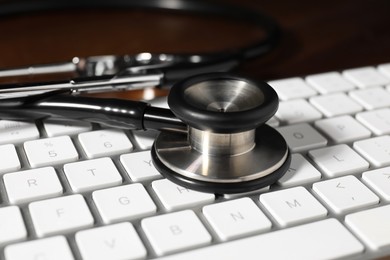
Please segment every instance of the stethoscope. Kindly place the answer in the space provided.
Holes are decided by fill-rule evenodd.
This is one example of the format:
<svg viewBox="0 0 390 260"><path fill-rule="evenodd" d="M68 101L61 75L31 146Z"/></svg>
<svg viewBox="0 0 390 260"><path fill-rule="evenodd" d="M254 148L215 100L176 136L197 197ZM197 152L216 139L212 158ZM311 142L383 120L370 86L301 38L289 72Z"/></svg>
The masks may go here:
<svg viewBox="0 0 390 260"><path fill-rule="evenodd" d="M199 54L183 55L142 53L132 56L103 56L84 59L75 58L69 63L35 66L0 71L2 77L70 71L77 71L82 76L71 81L31 84L3 85L0 90L0 119L34 120L48 118L60 120L81 120L119 128L132 129L156 129L161 131L150 150L154 165L163 176L182 186L196 190L221 194L230 193L238 193L256 190L274 183L288 170L290 162L290 153L285 140L276 130L264 123L275 114L278 107L278 98L276 93L268 84L218 71L227 71L244 59L264 54L273 47L278 33L277 26L268 18L256 12L202 2L172 1L125 1L96 2L103 6L119 5L148 8L182 10L243 19L264 28L268 36L263 40L239 50L210 54ZM141 88L152 85L168 85L174 82L168 97L169 109L150 106L144 102L114 99L88 97L73 94L83 92ZM50 7L50 0L46 9L82 6L90 2L58 2Z"/></svg>

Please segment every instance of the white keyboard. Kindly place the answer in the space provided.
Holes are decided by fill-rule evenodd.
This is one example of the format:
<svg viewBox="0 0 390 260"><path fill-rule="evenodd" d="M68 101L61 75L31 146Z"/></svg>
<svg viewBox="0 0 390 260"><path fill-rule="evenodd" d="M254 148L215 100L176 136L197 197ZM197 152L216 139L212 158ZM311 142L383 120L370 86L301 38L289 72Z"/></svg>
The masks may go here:
<svg viewBox="0 0 390 260"><path fill-rule="evenodd" d="M285 259L366 259L390 255L390 63L378 66L367 67L271 81L281 100L278 112L268 123L279 131L286 139L292 152L292 164L286 175L274 185L254 192L221 196L193 191L179 186L163 178L153 166L149 151L157 132L141 132L110 129L84 123L57 124L49 121L26 123L0 120L0 194L1 198L0 217L0 260L83 259L89 260L142 259ZM165 100L155 100L160 105L166 106Z"/></svg>

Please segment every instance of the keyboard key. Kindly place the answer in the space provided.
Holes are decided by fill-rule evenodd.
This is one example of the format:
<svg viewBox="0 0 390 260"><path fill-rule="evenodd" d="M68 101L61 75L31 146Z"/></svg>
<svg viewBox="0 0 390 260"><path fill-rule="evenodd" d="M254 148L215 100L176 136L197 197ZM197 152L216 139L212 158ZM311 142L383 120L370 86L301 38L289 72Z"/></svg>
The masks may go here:
<svg viewBox="0 0 390 260"><path fill-rule="evenodd" d="M143 131L139 130L141 131L132 131L133 136L135 141L135 145L138 147L142 150L150 150L153 144L159 133L159 131L151 130Z"/></svg>
<svg viewBox="0 0 390 260"><path fill-rule="evenodd" d="M30 140L38 139L40 135L35 123L4 120L0 120L0 144L15 144Z"/></svg>
<svg viewBox="0 0 390 260"><path fill-rule="evenodd" d="M349 80L353 82L355 84L360 88L365 88L369 87L382 86L387 84L390 83L390 79L386 77L378 71L373 67L360 67L362 68L357 68L345 70L342 74Z"/></svg>
<svg viewBox="0 0 390 260"><path fill-rule="evenodd" d="M344 144L333 146L310 151L308 154L323 173L330 177L336 177L344 175L351 174L364 171L368 169L369 163L366 161L353 150L348 146Z"/></svg>
<svg viewBox="0 0 390 260"><path fill-rule="evenodd" d="M291 163L289 168L282 178L278 180L277 184L283 187L302 185L303 184L316 181L321 179L321 173L312 165L300 154L292 154Z"/></svg>
<svg viewBox="0 0 390 260"><path fill-rule="evenodd" d="M336 72L327 72L329 73L324 73L313 75L307 76L305 80L319 92L322 94L328 94L338 92L345 92L354 89L355 87L354 85L343 77L342 77L340 73Z"/></svg>
<svg viewBox="0 0 390 260"><path fill-rule="evenodd" d="M79 158L76 150L69 136L60 136L62 137L57 137L28 141L24 143L24 148L29 162L32 167L41 167L54 165L66 163L75 161Z"/></svg>
<svg viewBox="0 0 390 260"><path fill-rule="evenodd" d="M305 98L316 95L317 93L314 89L307 85L305 81L301 78L296 77L294 78L290 78L278 80L270 81L267 83L272 86L277 93L280 99L283 100L287 100L301 98Z"/></svg>
<svg viewBox="0 0 390 260"><path fill-rule="evenodd" d="M83 133L78 135L79 140L88 158L94 158L114 155L118 154L125 153L132 151L133 147L130 141L123 131L119 130L110 129L108 130L101 130Z"/></svg>
<svg viewBox="0 0 390 260"><path fill-rule="evenodd" d="M45 167L47 168L42 168L29 170L6 174L4 176L4 182L9 201L11 203L20 203L29 202L35 200L44 199L61 195L63 193L63 189L54 168L50 167Z"/></svg>
<svg viewBox="0 0 390 260"><path fill-rule="evenodd" d="M148 239L156 254L160 256L182 250L189 249L209 244L212 238L193 211L188 210L147 218L142 220L141 225Z"/></svg>
<svg viewBox="0 0 390 260"><path fill-rule="evenodd" d="M7 246L4 251L6 260L21 260L19 259L28 260L50 259L63 260L73 260L74 258L68 243L65 237L61 236L52 237L43 239L35 240Z"/></svg>
<svg viewBox="0 0 390 260"><path fill-rule="evenodd" d="M170 210L175 210L182 209L188 207L209 203L214 201L216 195L209 193L205 193L192 190L177 185L170 181L166 179L158 180L152 182L152 187L157 196L163 205L165 209Z"/></svg>
<svg viewBox="0 0 390 260"><path fill-rule="evenodd" d="M387 77L390 77L390 63L385 63L387 64L382 64L378 66L378 71Z"/></svg>
<svg viewBox="0 0 390 260"><path fill-rule="evenodd" d="M372 164L377 167L382 167L390 165L390 136L379 136L381 137L376 137L369 139L355 142L352 147L357 151Z"/></svg>
<svg viewBox="0 0 390 260"><path fill-rule="evenodd" d="M113 260L128 259L138 259L146 257L147 252L133 226L127 222L117 224L78 232L74 235L83 260L102 260L109 259Z"/></svg>
<svg viewBox="0 0 390 260"><path fill-rule="evenodd" d="M91 124L87 122L77 121L66 121L66 123L62 122L54 121L50 120L46 120L42 122L46 133L48 137L52 137L64 135L71 135L78 134L84 132L90 131L92 130L92 126Z"/></svg>
<svg viewBox="0 0 390 260"><path fill-rule="evenodd" d="M337 93L333 94L326 95L310 98L310 103L313 105L327 117L333 117L348 114L353 114L362 111L363 107L349 97L343 93Z"/></svg>
<svg viewBox="0 0 390 260"><path fill-rule="evenodd" d="M151 158L150 151L145 151L141 152L126 154L120 156L120 161L130 178L134 181L138 182L152 179L161 178L161 175L154 166Z"/></svg>
<svg viewBox="0 0 390 260"><path fill-rule="evenodd" d="M304 122L308 122L316 120L322 118L322 114L305 100L299 99L297 100L292 100L288 101L280 102L278 111L276 113L276 117L284 123L291 124Z"/></svg>
<svg viewBox="0 0 390 260"><path fill-rule="evenodd" d="M368 138L371 136L371 132L363 126L353 118L348 115L346 116L342 116L320 120L315 122L314 126L324 133L335 143L346 143L351 142L362 139Z"/></svg>
<svg viewBox="0 0 390 260"><path fill-rule="evenodd" d="M271 186L267 186L256 190L244 192L238 193L225 194L221 194L223 198L230 200L232 199L236 199L244 197L247 197L255 195L269 191L270 187Z"/></svg>
<svg viewBox="0 0 390 260"><path fill-rule="evenodd" d="M110 158L102 158L71 163L64 165L64 172L73 191L76 192L81 192L118 185L122 183L122 178L116 167Z"/></svg>
<svg viewBox="0 0 390 260"><path fill-rule="evenodd" d="M363 245L341 224L334 218L325 220L264 234L258 235L244 239L224 243L183 253L166 257L160 260L198 259L257 259L261 257L263 259L335 259L352 257L362 253L364 249Z"/></svg>
<svg viewBox="0 0 390 260"><path fill-rule="evenodd" d="M379 203L379 198L370 190L358 180L355 176L350 175L334 179L324 181L313 184L313 189L330 208L335 212L339 214L344 214L351 211L369 206L374 205Z"/></svg>
<svg viewBox="0 0 390 260"><path fill-rule="evenodd" d="M390 201L390 167L387 167L383 168L370 171L364 172L362 176L363 181L367 184L376 192L383 198L387 201Z"/></svg>
<svg viewBox="0 0 390 260"><path fill-rule="evenodd" d="M375 251L382 249L387 249L390 245L390 224L388 220L390 219L390 205L384 206L355 213L346 216L345 221L346 223L357 236L371 249Z"/></svg>
<svg viewBox="0 0 390 260"><path fill-rule="evenodd" d="M17 206L9 206L0 208L0 246L10 242L15 242L23 239L27 237L27 233L22 216L20 210Z"/></svg>
<svg viewBox="0 0 390 260"><path fill-rule="evenodd" d="M349 95L355 100L361 104L365 109L369 110L381 108L390 106L390 92L389 92L384 89L380 87L372 87L374 88L364 89L358 90L350 92Z"/></svg>
<svg viewBox="0 0 390 260"><path fill-rule="evenodd" d="M356 115L356 119L373 132L377 135L381 135L388 134L390 133L390 109L388 108L383 108L385 109L381 109L359 113Z"/></svg>
<svg viewBox="0 0 390 260"><path fill-rule="evenodd" d="M272 127L278 127L280 123L278 119L274 116L270 118L266 123L268 125Z"/></svg>
<svg viewBox="0 0 390 260"><path fill-rule="evenodd" d="M233 239L266 231L271 229L272 224L264 214L250 198L242 198L240 199L204 206L202 212L220 239L224 241Z"/></svg>
<svg viewBox="0 0 390 260"><path fill-rule="evenodd" d="M0 174L7 172L15 171L20 169L21 165L14 145L12 144L8 144L6 145L1 145L0 148L0 158L2 158L0 166Z"/></svg>
<svg viewBox="0 0 390 260"><path fill-rule="evenodd" d="M283 227L299 224L304 222L317 220L323 218L327 215L327 211L304 187L295 187L289 189L281 190L263 194L260 195L260 201L271 214L279 224Z"/></svg>
<svg viewBox="0 0 390 260"><path fill-rule="evenodd" d="M41 237L54 234L74 231L83 228L92 227L94 220L82 195L76 194L78 195L74 195L63 197L50 199L36 202L29 203L29 209L35 231L38 237Z"/></svg>
<svg viewBox="0 0 390 260"><path fill-rule="evenodd" d="M306 150L322 147L327 144L327 140L312 127L305 123L303 124L299 124L286 126L278 128L278 132L282 134L292 152L297 152L308 151Z"/></svg>
<svg viewBox="0 0 390 260"><path fill-rule="evenodd" d="M139 218L152 215L157 210L156 206L142 184L136 183L138 184L131 184L92 192L92 197L95 204L104 223L108 224L111 223Z"/></svg>

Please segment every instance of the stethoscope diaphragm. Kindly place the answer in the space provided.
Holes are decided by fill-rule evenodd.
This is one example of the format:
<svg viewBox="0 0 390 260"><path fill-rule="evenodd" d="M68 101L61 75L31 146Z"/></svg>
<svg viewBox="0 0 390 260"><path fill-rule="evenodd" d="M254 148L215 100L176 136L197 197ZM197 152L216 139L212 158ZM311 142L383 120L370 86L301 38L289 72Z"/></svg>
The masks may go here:
<svg viewBox="0 0 390 260"><path fill-rule="evenodd" d="M188 125L188 132L178 132L164 131L157 137L152 148L152 157L155 167L167 178L185 187L205 192L220 193L239 193L259 189L274 183L286 172L290 164L290 153L286 142L278 131L264 123L273 116L278 107L278 98L274 90L267 84L263 82L257 82L223 73L213 73L193 77L179 82L172 87L168 100L168 104L175 115Z"/></svg>

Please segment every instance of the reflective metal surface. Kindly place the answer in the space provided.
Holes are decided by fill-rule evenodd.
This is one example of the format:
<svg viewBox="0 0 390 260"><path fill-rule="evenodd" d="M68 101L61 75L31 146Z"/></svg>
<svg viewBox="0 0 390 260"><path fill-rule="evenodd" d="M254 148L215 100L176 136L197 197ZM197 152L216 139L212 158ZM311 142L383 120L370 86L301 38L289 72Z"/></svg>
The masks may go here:
<svg viewBox="0 0 390 260"><path fill-rule="evenodd" d="M71 62L59 64L48 64L1 70L0 71L0 77L31 75L72 72L77 72L80 76L73 79L56 82L30 84L22 85L24 84L13 85L15 84L2 85L0 89L0 94L12 94L16 92L30 92L30 94L38 94L47 91L62 89L70 89L74 92L100 92L120 90L130 90L153 86L157 86L161 85L165 74L159 70L170 66L176 61L173 55L167 54L160 54L140 53L135 55L131 55L117 56L113 55L99 56L93 56L86 58L82 58L74 57Z"/></svg>
<svg viewBox="0 0 390 260"><path fill-rule="evenodd" d="M46 65L38 65L9 69L0 70L0 77L10 77L38 75L43 74L60 73L73 72L77 70L77 64L72 62L67 62L65 63L54 64Z"/></svg>
<svg viewBox="0 0 390 260"><path fill-rule="evenodd" d="M185 101L191 105L205 110L221 112L226 112L245 111L260 106L264 101L264 96L262 91L257 87L245 81L221 79L222 80L210 80L195 84L185 90L184 97Z"/></svg>
<svg viewBox="0 0 390 260"><path fill-rule="evenodd" d="M20 86L8 85L2 86L0 89L0 94L4 96L12 97L16 93L27 93L36 95L47 91L62 90L60 89L66 90L68 89L74 92L97 92L125 90L137 89L152 85L157 85L162 81L163 74L159 73L153 73L155 74L141 75L128 75L119 77L115 77L106 79L99 79L95 80L83 81L72 80L63 82L46 84L34 84L25 86L21 85Z"/></svg>
<svg viewBox="0 0 390 260"><path fill-rule="evenodd" d="M192 127L189 127L189 141L191 146L196 150L204 154L212 155L216 156L225 155L231 155L229 156L238 155L247 152L254 148L255 144L255 130L251 130L237 133L227 134L219 133L215 133L207 131L202 131Z"/></svg>
<svg viewBox="0 0 390 260"><path fill-rule="evenodd" d="M266 125L256 129L255 140L256 146L248 152L232 156L228 155L222 155L214 156L206 153L202 153L191 147L187 134L182 134L166 132L162 132L156 140L154 146L158 159L168 168L177 173L192 179L214 183L237 183L254 180L268 175L279 169L286 160L288 155L288 147L283 137L274 129Z"/></svg>

